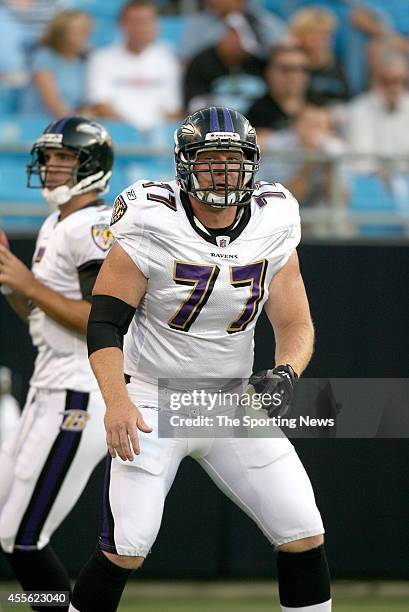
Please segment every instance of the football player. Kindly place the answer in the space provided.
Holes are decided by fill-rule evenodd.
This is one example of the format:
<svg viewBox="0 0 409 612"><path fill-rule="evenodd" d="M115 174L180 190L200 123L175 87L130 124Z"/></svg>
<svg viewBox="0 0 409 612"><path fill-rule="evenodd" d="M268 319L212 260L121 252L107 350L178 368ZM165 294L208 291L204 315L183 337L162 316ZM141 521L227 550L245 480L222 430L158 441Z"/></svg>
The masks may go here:
<svg viewBox="0 0 409 612"><path fill-rule="evenodd" d="M71 116L52 122L34 143L28 168L28 186L41 186L45 198L53 210L40 229L30 271L4 244L0 248L0 281L2 292L12 307L28 324L33 343L38 351L26 403L19 426L13 436L5 442L0 455L0 542L17 578L25 591L70 591L69 577L49 543L50 537L75 505L93 470L106 452L103 424L103 401L87 358L86 331L95 279L113 240L109 227L111 209L104 204L101 195L107 189L113 162L113 150L110 136L105 128L96 122L77 116ZM36 611L44 608L33 606Z"/></svg>
<svg viewBox="0 0 409 612"><path fill-rule="evenodd" d="M252 371L254 326L263 306L273 326L276 340L275 366L249 379L255 389L281 399L266 406L270 415L286 413L295 381L308 364L313 350L313 327L296 251L300 238L300 223L297 200L281 184L254 181L260 158L255 131L244 116L226 107L207 107L188 116L175 134L176 180L164 183L142 180L125 189L115 201L111 225L116 241L97 278L88 328L88 347L91 363L106 403L105 426L109 453L103 523L100 546L79 575L69 610L83 612L116 610L128 576L140 566L154 543L160 526L165 498L182 459L191 454L221 489L254 520L278 552L279 591L282 611L328 612L331 608L329 575L323 542L323 526L308 476L288 439L284 437L247 438L243 437L183 438L158 436L162 407L158 399L158 379L168 378L170 390L178 379L218 378L248 379ZM124 371L131 377L126 387Z"/></svg>

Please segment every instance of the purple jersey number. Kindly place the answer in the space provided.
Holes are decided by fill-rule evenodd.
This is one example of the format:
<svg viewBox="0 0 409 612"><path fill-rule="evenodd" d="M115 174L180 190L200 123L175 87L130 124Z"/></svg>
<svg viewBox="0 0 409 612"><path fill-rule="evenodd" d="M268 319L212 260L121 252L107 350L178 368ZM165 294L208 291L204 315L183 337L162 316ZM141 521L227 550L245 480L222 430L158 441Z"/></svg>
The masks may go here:
<svg viewBox="0 0 409 612"><path fill-rule="evenodd" d="M267 198L269 197L273 197L284 198L285 200L286 195L282 192L277 192L265 192L261 195L257 196L254 196L254 199L259 207L262 208L268 204L268 202Z"/></svg>
<svg viewBox="0 0 409 612"><path fill-rule="evenodd" d="M176 200L174 194L174 190L169 184L165 183L148 182L143 184L143 188L158 187L169 192L167 195L162 195L150 193L147 194L147 199L153 201L163 204L175 212L177 209L176 204Z"/></svg>
<svg viewBox="0 0 409 612"><path fill-rule="evenodd" d="M246 301L243 309L238 318L231 322L227 329L227 333L234 333L244 331L249 323L254 319L257 314L259 304L264 295L264 284L267 266L267 260L263 260L242 266L235 266L230 268L231 283L233 287L250 286L250 296Z"/></svg>
<svg viewBox="0 0 409 612"><path fill-rule="evenodd" d="M173 317L167 322L171 328L183 331L188 331L210 296L220 269L217 265L208 265L185 262L175 261L174 267L173 280L178 284L194 286L188 297L181 305Z"/></svg>
<svg viewBox="0 0 409 612"><path fill-rule="evenodd" d="M175 261L174 267L173 280L178 284L194 286L191 292L168 322L171 328L187 332L208 300L214 287L220 268L216 265L197 264L188 262ZM267 267L267 260L262 260L242 266L230 266L230 273L232 287L250 286L250 295L237 319L231 322L226 330L229 334L244 331L248 325L257 315L259 304L264 295L264 284Z"/></svg>

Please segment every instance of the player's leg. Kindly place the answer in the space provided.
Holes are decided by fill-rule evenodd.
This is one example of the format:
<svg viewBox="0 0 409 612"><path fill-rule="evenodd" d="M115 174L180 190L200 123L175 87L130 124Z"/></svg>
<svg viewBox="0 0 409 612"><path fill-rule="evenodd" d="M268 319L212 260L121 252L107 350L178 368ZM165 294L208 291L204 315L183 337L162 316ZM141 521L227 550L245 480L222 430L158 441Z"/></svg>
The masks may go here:
<svg viewBox="0 0 409 612"><path fill-rule="evenodd" d="M318 535L290 542L279 547L277 559L278 568L280 601L283 612L327 612L331 611L330 577L325 552L323 535Z"/></svg>
<svg viewBox="0 0 409 612"><path fill-rule="evenodd" d="M182 440L156 438L157 428L154 422L158 413L147 408L142 408L144 419L155 430L150 434L139 432L141 454L131 463L108 457L106 471L102 530L100 540L100 546L80 572L75 585L70 610L84 612L114 612L117 608L128 578L132 571L140 566L153 545L160 527L165 499L173 481L181 460L186 454L186 442Z"/></svg>
<svg viewBox="0 0 409 612"><path fill-rule="evenodd" d="M29 406L14 448L8 450L8 459L13 465L13 481L6 501L2 508L0 516L0 532L1 544L18 579L25 590L49 590L70 591L69 577L48 542L52 534L76 503L93 469L105 453L105 442L102 419L103 407L99 393L93 393L40 391Z"/></svg>
<svg viewBox="0 0 409 612"><path fill-rule="evenodd" d="M298 612L328 612L331 608L329 574L322 541L324 530L311 485L304 468L289 441L283 438L271 439L235 439L216 439L207 455L197 459L220 488L254 520L272 544L278 548L278 563L280 598L283 611L287 612L294 609Z"/></svg>
<svg viewBox="0 0 409 612"><path fill-rule="evenodd" d="M35 419L35 410L31 407L35 400L35 389L31 388L28 393L25 405L17 425L10 436L6 438L0 449L0 514L9 496L14 480L14 470L17 457L23 441L27 435L31 428Z"/></svg>

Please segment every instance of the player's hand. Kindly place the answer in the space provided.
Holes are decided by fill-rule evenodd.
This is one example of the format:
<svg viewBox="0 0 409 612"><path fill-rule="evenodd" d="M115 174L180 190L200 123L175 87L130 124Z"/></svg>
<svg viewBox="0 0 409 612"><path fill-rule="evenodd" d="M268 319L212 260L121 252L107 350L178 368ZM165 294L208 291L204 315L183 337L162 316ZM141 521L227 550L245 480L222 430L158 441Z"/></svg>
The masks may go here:
<svg viewBox="0 0 409 612"><path fill-rule="evenodd" d="M291 366L287 365L278 365L273 369L260 371L250 377L249 382L258 394L263 395L262 399L263 407L267 411L270 418L279 416L283 416L288 412L293 395L293 390L298 377Z"/></svg>
<svg viewBox="0 0 409 612"><path fill-rule="evenodd" d="M9 246L9 242L7 236L5 232L1 227L0 229L0 245L1 245L8 249L10 248Z"/></svg>
<svg viewBox="0 0 409 612"><path fill-rule="evenodd" d="M106 438L108 450L111 457L114 458L118 455L123 460L134 461L134 453L139 456L140 452L140 448L137 430L139 430L149 434L153 429L146 424L141 413L130 400L121 405L116 405L115 408L107 408L105 415L104 421L106 432Z"/></svg>
<svg viewBox="0 0 409 612"><path fill-rule="evenodd" d="M0 243L0 284L5 284L12 290L27 296L30 292L35 280L34 276L27 266L7 248Z"/></svg>

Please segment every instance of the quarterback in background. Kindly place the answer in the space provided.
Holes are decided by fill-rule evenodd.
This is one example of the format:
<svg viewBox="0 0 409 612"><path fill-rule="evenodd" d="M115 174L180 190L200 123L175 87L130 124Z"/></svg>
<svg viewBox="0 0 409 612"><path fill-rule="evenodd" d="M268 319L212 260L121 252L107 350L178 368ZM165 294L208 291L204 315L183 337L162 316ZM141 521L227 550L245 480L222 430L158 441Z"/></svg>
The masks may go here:
<svg viewBox="0 0 409 612"><path fill-rule="evenodd" d="M93 470L106 452L103 422L103 401L88 361L85 337L93 286L100 267L113 241L109 226L111 211L99 197L107 188L113 162L113 151L110 136L104 127L85 118L72 116L60 119L50 124L34 144L28 169L29 187L35 179L53 211L44 222L38 234L31 271L3 244L0 248L0 288L12 308L28 323L32 340L38 351L29 391L19 427L3 446L0 455L0 537L1 545L24 591L70 591L69 577L49 543L50 537L75 505ZM60 607L33 605L34 610L65 609Z"/></svg>
<svg viewBox="0 0 409 612"><path fill-rule="evenodd" d="M280 397L282 401L265 406L270 416L285 414L291 399L293 386L311 359L314 332L296 251L300 238L300 223L297 200L280 184L254 181L260 162L255 130L241 113L225 107L207 107L188 116L175 134L176 180L164 183L142 180L128 187L116 199L111 224L116 240L96 280L87 336L90 361L106 403L105 424L109 456L106 475L103 523L99 547L78 576L70 608L71 612L116 611L129 574L141 565L155 541L160 526L165 499L182 459L190 454L226 494L253 519L278 552L279 592L282 612L330 612L331 606L329 575L323 541L324 529L308 476L287 437L244 438L232 437L192 438L158 436L158 424L163 408L158 400L158 379L249 379L257 391ZM263 306L274 329L276 341L275 365L271 369L252 376L254 327ZM124 372L131 380L125 385Z"/></svg>

